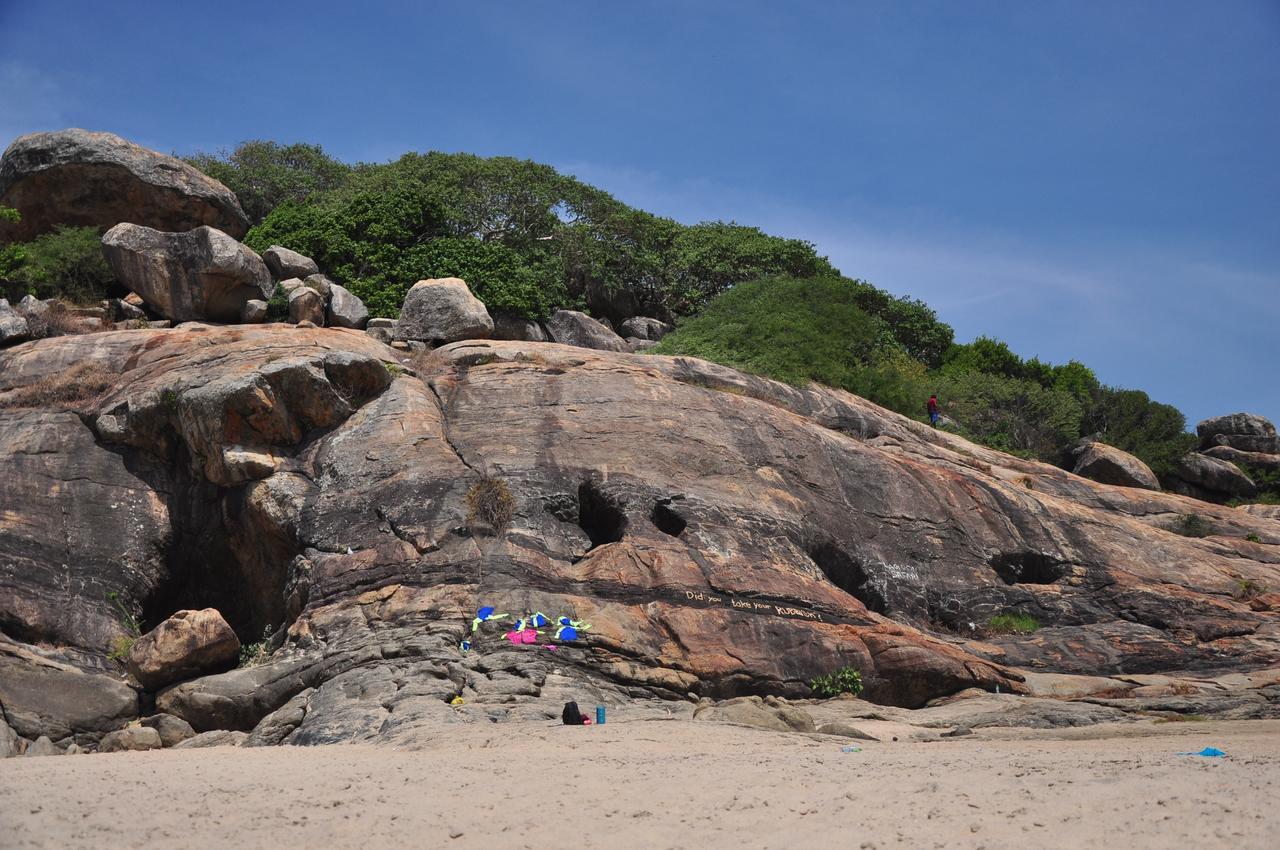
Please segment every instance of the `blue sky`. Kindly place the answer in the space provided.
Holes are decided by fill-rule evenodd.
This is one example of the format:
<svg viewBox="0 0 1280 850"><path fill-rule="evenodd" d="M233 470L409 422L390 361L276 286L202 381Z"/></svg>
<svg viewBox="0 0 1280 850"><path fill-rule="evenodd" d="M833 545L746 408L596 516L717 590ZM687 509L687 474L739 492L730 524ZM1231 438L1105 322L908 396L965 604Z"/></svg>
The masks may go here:
<svg viewBox="0 0 1280 850"><path fill-rule="evenodd" d="M228 147L248 138L317 142L344 160L385 160L411 149L515 155L553 164L641 207L688 222L723 217L815 242L845 273L928 301L965 341L983 333L1003 339L1024 356L1087 362L1106 383L1139 388L1184 410L1190 421L1240 409L1280 417L1280 1L823 3L731 2L437 3L389 2L121 3L0 0L0 145L24 132L73 126L109 130L153 148L182 153Z"/></svg>

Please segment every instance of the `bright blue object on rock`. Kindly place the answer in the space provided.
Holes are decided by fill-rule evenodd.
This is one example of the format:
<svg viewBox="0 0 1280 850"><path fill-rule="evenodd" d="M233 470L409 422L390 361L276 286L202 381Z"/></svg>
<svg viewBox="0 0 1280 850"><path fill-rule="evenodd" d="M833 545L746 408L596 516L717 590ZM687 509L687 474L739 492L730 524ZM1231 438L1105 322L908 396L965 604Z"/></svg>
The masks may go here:
<svg viewBox="0 0 1280 850"><path fill-rule="evenodd" d="M1227 754L1222 750L1212 747L1207 747L1197 752L1188 752L1178 753L1178 755L1185 756L1220 757L1226 757Z"/></svg>

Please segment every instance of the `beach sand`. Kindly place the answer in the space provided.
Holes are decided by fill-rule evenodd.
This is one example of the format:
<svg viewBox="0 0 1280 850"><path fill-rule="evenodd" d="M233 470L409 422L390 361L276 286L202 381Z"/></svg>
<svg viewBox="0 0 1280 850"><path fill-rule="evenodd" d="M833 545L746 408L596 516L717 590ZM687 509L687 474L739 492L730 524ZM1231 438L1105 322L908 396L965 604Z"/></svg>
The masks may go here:
<svg viewBox="0 0 1280 850"><path fill-rule="evenodd" d="M867 742L779 733L699 721L621 721L600 727L565 727L543 723L448 725L419 751L354 746L204 749L0 760L0 847L7 848L362 848L802 848L1111 848L1275 848L1280 840L1280 720L1097 727L1052 732L1006 731L931 742ZM1175 755L1207 746L1223 748L1230 757L1213 759Z"/></svg>

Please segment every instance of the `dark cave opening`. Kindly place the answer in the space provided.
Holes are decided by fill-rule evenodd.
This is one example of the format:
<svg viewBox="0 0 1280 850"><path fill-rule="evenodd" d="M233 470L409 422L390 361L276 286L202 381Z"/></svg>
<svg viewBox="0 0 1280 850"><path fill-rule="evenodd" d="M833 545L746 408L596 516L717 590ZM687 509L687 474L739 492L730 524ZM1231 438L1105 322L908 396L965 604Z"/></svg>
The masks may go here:
<svg viewBox="0 0 1280 850"><path fill-rule="evenodd" d="M826 541L809 547L806 552L822 572L833 584L858 599L868 610L878 613L885 613L887 606L882 589L875 586L862 563L832 541Z"/></svg>
<svg viewBox="0 0 1280 850"><path fill-rule="evenodd" d="M1067 571L1067 566L1060 561L1041 553L1027 551L1025 552L999 553L989 560L989 565L1005 584L1053 584L1063 577Z"/></svg>
<svg viewBox="0 0 1280 850"><path fill-rule="evenodd" d="M667 499L656 502L650 515L650 519L654 526L667 535L678 538L685 530L688 524L687 520L672 507L671 500Z"/></svg>
<svg viewBox="0 0 1280 850"><path fill-rule="evenodd" d="M604 492L592 481L584 481L578 488L578 525L591 541L591 548L620 541L626 529L627 520L618 501Z"/></svg>

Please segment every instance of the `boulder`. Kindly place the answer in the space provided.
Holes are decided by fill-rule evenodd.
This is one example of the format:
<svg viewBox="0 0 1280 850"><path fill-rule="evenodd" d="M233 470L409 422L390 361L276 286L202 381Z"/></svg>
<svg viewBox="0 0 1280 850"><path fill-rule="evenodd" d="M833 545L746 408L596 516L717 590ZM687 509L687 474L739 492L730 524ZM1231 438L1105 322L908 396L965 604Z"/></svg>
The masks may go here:
<svg viewBox="0 0 1280 850"><path fill-rule="evenodd" d="M494 318L494 330L491 338L503 340L544 342L548 340L547 334L537 322L514 316L500 314Z"/></svg>
<svg viewBox="0 0 1280 850"><path fill-rule="evenodd" d="M174 749L199 749L224 746L240 746L248 736L248 732L225 730L214 730L200 733L175 745Z"/></svg>
<svg viewBox="0 0 1280 850"><path fill-rule="evenodd" d="M140 720L142 726L151 728L157 731L164 747L172 747L195 736L195 730L185 721L172 715L161 713Z"/></svg>
<svg viewBox="0 0 1280 850"><path fill-rule="evenodd" d="M1227 446L1241 451L1274 454L1280 454L1280 436L1272 435L1245 435L1219 434L1211 438L1213 445Z"/></svg>
<svg viewBox="0 0 1280 850"><path fill-rule="evenodd" d="M103 237L104 252L116 277L126 286L141 296L156 313L175 321L207 320L237 323L247 300L264 300L270 296L273 286L267 267L255 253L219 230L205 226L179 233L165 232L126 222L111 228Z"/></svg>
<svg viewBox="0 0 1280 850"><path fill-rule="evenodd" d="M394 338L394 323L390 326L369 324L365 330L366 334L370 337L386 345L397 345L402 346L407 345L403 342L396 342Z"/></svg>
<svg viewBox="0 0 1280 850"><path fill-rule="evenodd" d="M1196 430L1203 448L1214 444L1213 438L1219 435L1235 435L1269 437L1274 437L1278 434L1273 423L1259 415L1240 412L1206 419L1198 423Z"/></svg>
<svg viewBox="0 0 1280 850"><path fill-rule="evenodd" d="M331 327L363 329L368 321L368 311L362 300L340 285L329 282L328 290L327 324Z"/></svg>
<svg viewBox="0 0 1280 850"><path fill-rule="evenodd" d="M28 339L30 335L30 329L26 317L11 307L7 299L0 298L0 347L19 343Z"/></svg>
<svg viewBox="0 0 1280 850"><path fill-rule="evenodd" d="M561 344L605 351L622 352L629 352L630 348L624 340L600 322L578 311L559 310L546 321L547 329L553 341Z"/></svg>
<svg viewBox="0 0 1280 850"><path fill-rule="evenodd" d="M28 757L51 756L63 755L64 751L58 748L48 736L39 736L27 749L24 755Z"/></svg>
<svg viewBox="0 0 1280 850"><path fill-rule="evenodd" d="M158 693L156 705L160 711L182 718L198 731L227 730L250 731L265 717L311 684L308 678L308 665L292 662L276 662L183 682Z"/></svg>
<svg viewBox="0 0 1280 850"><path fill-rule="evenodd" d="M147 690L155 690L167 684L233 666L239 657L240 641L217 609L207 608L200 610L180 610L134 642L128 657L128 670Z"/></svg>
<svg viewBox="0 0 1280 850"><path fill-rule="evenodd" d="M650 350L658 344L655 340L642 339L634 337L629 337L625 340L633 353L639 353Z"/></svg>
<svg viewBox="0 0 1280 850"><path fill-rule="evenodd" d="M109 308L108 312L115 321L146 320L147 316L144 310L139 306L124 299L110 299L108 302Z"/></svg>
<svg viewBox="0 0 1280 850"><path fill-rule="evenodd" d="M1280 520L1280 505L1256 504L1241 505L1239 509L1253 516L1269 519Z"/></svg>
<svg viewBox="0 0 1280 850"><path fill-rule="evenodd" d="M8 758L19 755L19 747L18 743L19 737L6 722L2 712L0 712L0 759Z"/></svg>
<svg viewBox="0 0 1280 850"><path fill-rule="evenodd" d="M82 672L64 665L49 665L32 660L0 654L0 700L7 722L18 735L30 739L45 735L58 740L72 735L92 737L117 728L137 715L138 697L133 689L113 677Z"/></svg>
<svg viewBox="0 0 1280 850"><path fill-rule="evenodd" d="M706 703L695 710L694 719L717 721L783 732L802 732L811 733L817 731L813 718L805 711L773 699L766 700L756 696L733 699L719 703Z"/></svg>
<svg viewBox="0 0 1280 850"><path fill-rule="evenodd" d="M98 747L98 753L104 753L160 749L163 745L161 736L156 729L143 726L130 726L110 733L103 737Z"/></svg>
<svg viewBox="0 0 1280 850"><path fill-rule="evenodd" d="M295 277L286 279L281 281L277 284L277 290L287 296L300 289L306 286L303 280Z"/></svg>
<svg viewBox="0 0 1280 850"><path fill-rule="evenodd" d="M272 245L263 253L262 258L274 279L279 281L289 278L305 278L319 273L319 267L313 260L296 252L278 245Z"/></svg>
<svg viewBox="0 0 1280 850"><path fill-rule="evenodd" d="M1183 456L1174 466L1173 475L1180 480L1224 499L1250 497L1257 492L1253 481L1233 464L1227 461L1193 452Z"/></svg>
<svg viewBox="0 0 1280 850"><path fill-rule="evenodd" d="M1101 483L1152 490L1160 490L1160 485L1158 479L1149 467L1139 459L1114 447L1098 442L1092 442L1080 452L1073 473Z"/></svg>
<svg viewBox="0 0 1280 850"><path fill-rule="evenodd" d="M29 134L14 141L0 159L0 204L16 208L22 215L19 223L0 222L0 241L27 241L60 225L94 227L104 230L125 221L164 231L186 231L206 224L238 239L248 231L249 223L234 194L227 187L180 160L131 143L111 133L70 130Z"/></svg>
<svg viewBox="0 0 1280 850"><path fill-rule="evenodd" d="M325 309L323 297L315 290L309 287L303 286L293 289L288 296L288 319L290 323L297 324L304 322L310 322L317 326L324 325Z"/></svg>
<svg viewBox="0 0 1280 850"><path fill-rule="evenodd" d="M671 325L654 318L639 316L626 319L621 326L621 335L646 340L658 341L673 329Z"/></svg>
<svg viewBox="0 0 1280 850"><path fill-rule="evenodd" d="M1245 465L1271 471L1280 471L1280 454L1244 451L1225 445L1216 445L1201 451L1202 454L1232 463Z"/></svg>
<svg viewBox="0 0 1280 850"><path fill-rule="evenodd" d="M393 336L398 341L417 341L439 344L468 339L483 339L492 336L494 323L483 303L476 298L463 280L456 278L419 280L407 293Z"/></svg>
<svg viewBox="0 0 1280 850"><path fill-rule="evenodd" d="M303 283L319 292L327 303L331 297L331 288L336 285L332 280L325 275L317 273L305 277Z"/></svg>
<svg viewBox="0 0 1280 850"><path fill-rule="evenodd" d="M250 299L244 303L241 312L240 322L244 324L258 324L266 321L268 312L268 302L258 299Z"/></svg>

